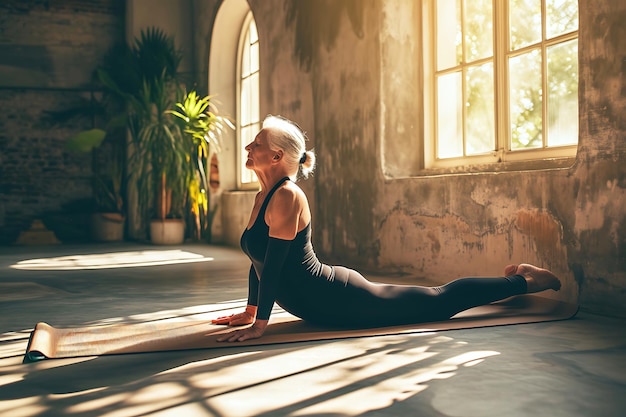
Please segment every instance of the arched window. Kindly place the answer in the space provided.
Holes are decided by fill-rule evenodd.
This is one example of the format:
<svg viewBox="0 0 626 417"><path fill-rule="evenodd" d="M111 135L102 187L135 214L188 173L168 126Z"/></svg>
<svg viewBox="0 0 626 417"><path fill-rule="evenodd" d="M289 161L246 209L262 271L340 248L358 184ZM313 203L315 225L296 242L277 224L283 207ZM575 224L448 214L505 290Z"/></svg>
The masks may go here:
<svg viewBox="0 0 626 417"><path fill-rule="evenodd" d="M252 141L260 129L259 92L259 40L255 20L249 12L242 27L238 59L238 86L237 97L238 153L238 180L240 188L257 187L257 178L253 171L246 168L247 153L244 147Z"/></svg>

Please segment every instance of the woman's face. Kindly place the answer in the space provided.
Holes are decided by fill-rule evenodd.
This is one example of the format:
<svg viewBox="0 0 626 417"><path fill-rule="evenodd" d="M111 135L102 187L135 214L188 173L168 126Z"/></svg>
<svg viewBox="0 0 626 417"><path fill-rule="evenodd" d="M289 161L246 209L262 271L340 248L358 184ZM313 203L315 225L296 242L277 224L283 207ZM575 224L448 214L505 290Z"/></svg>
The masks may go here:
<svg viewBox="0 0 626 417"><path fill-rule="evenodd" d="M255 170L261 170L265 167L269 167L273 159L277 154L277 152L270 149L268 138L268 132L266 129L262 129L256 136L254 140L245 147L245 149L248 153L248 157L246 163L247 168Z"/></svg>

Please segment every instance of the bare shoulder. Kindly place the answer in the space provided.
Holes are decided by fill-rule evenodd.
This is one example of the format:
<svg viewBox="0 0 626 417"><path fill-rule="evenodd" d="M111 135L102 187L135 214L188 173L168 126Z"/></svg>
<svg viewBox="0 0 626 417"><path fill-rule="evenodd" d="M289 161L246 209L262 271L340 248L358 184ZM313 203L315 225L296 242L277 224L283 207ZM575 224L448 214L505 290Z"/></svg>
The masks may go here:
<svg viewBox="0 0 626 417"><path fill-rule="evenodd" d="M289 182L277 189L268 205L266 213L266 222L270 228L270 236L286 239L293 239L298 231L302 229L310 219L310 213L306 196L302 189L293 183Z"/></svg>
<svg viewBox="0 0 626 417"><path fill-rule="evenodd" d="M309 205L305 194L299 186L292 182L288 181L276 190L268 205L268 210L284 214L288 214L290 212L300 212L304 206Z"/></svg>
<svg viewBox="0 0 626 417"><path fill-rule="evenodd" d="M298 196L298 198L303 198L306 202L306 195L299 185L291 181L287 181L280 189L280 190L294 194Z"/></svg>

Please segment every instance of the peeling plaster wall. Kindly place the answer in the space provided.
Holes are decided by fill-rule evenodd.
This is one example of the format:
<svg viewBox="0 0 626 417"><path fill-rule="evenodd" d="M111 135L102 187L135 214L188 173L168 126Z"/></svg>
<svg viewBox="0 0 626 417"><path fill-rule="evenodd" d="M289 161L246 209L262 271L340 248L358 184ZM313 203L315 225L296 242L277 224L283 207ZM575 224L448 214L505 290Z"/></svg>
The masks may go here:
<svg viewBox="0 0 626 417"><path fill-rule="evenodd" d="M581 26L580 35L580 144L578 161L570 179L571 188L577 192L570 202L573 212L568 220L572 231L572 241L568 243L568 262L575 275L576 280L581 286L580 301L583 306L600 311L617 312L626 316L626 41L626 3L618 0L592 0L580 3Z"/></svg>
<svg viewBox="0 0 626 417"><path fill-rule="evenodd" d="M419 2L368 0L359 2L363 31L356 30L352 14L340 14L337 35L309 51L313 108L301 110L313 114L318 167L315 176L316 201L314 243L322 259L382 273L399 272L441 283L463 275L499 275L508 262L530 262L552 269L563 278L563 291L549 296L580 303L583 308L598 312L626 316L626 222L624 217L626 178L625 158L626 102L626 3L615 0L594 0L580 3L580 147L573 164L540 170L529 164L528 169L493 172L443 172L427 175L419 172L421 118L420 97L421 62L412 59L420 48L420 30L400 23L420 18ZM275 19L271 37L298 38L298 25L277 28L281 21ZM256 11L266 15L281 2L254 2ZM280 95L298 97L298 91L283 88ZM327 13L343 13L322 1ZM279 86L265 82L265 87L277 92ZM398 3L407 6L398 11ZM285 64L283 75L290 71Z"/></svg>
<svg viewBox="0 0 626 417"><path fill-rule="evenodd" d="M319 165L312 179L301 182L313 208L314 244L321 259L379 273L402 273L438 284L466 275L498 275L508 262L529 262L550 268L563 278L563 289L552 297L581 303L582 309L626 317L626 28L626 2L619 0L588 0L580 3L579 60L579 149L575 160L548 168L530 164L519 169L424 171L422 162L424 133L421 46L421 2L406 0L248 0L258 26L261 45L261 113L281 114L298 122L310 136L309 148L315 148ZM218 35L211 30L221 0L193 0L161 1L133 0L128 2L128 32L133 33L146 23L163 25L194 52L186 57L185 70L195 76L199 88L207 88L207 66L211 42ZM239 203L241 213L229 213L238 219L247 217L250 207ZM0 225L13 214L0 203ZM233 172L233 159L224 161L223 172ZM23 212L30 203L23 201L15 211Z"/></svg>
<svg viewBox="0 0 626 417"><path fill-rule="evenodd" d="M316 173L317 208L315 215L317 223L314 231L316 246L325 259L349 265L367 265L379 257L379 242L375 236L379 225L374 213L377 201L383 194L383 189L378 148L380 135L380 99L379 90L380 66L378 37L380 21L377 1L363 1L358 4L361 9L363 25L363 32L352 26L346 12L341 17L339 31L334 41L318 47L311 66L314 97L315 135L317 142L318 167Z"/></svg>
<svg viewBox="0 0 626 417"><path fill-rule="evenodd" d="M506 263L529 262L547 267L559 273L564 279L564 287L557 297L576 301L579 289L568 264L567 231L564 227L561 206L552 204L552 199L571 198L562 186L566 172L552 172L540 180L526 173L481 174L399 181L389 185L388 195L395 196L381 220L378 238L381 249L377 267L415 274L440 283L459 276L487 276L500 275Z"/></svg>

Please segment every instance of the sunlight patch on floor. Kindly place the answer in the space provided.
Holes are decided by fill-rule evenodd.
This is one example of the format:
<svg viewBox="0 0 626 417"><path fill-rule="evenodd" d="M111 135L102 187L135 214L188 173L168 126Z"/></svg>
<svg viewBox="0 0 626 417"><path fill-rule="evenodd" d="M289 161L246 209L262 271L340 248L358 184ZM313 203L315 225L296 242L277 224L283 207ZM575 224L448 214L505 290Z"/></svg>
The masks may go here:
<svg viewBox="0 0 626 417"><path fill-rule="evenodd" d="M83 413L87 413L97 411L112 406L119 406L132 397L133 394L127 393L120 393L111 395L91 400L84 401L69 407L66 410L68 414ZM81 392L81 394L86 394L85 392Z"/></svg>
<svg viewBox="0 0 626 417"><path fill-rule="evenodd" d="M400 365L402 368L406 368L409 372L402 372L397 375L386 378L376 378L372 384L349 392L344 395L336 396L327 401L319 402L312 406L303 408L292 415L316 415L334 412L347 416L355 416L364 414L369 411L384 409L415 395L428 388L428 382L435 380L447 379L455 375L458 368L469 358L483 358L499 354L496 352L469 352L438 362L426 367L414 366L417 362L433 355L422 357L412 355L412 350L407 350L402 354L412 357L415 361ZM381 376L393 373L393 369L386 369L395 365L395 361L390 363L383 358L377 364L378 375Z"/></svg>
<svg viewBox="0 0 626 417"><path fill-rule="evenodd" d="M163 409L167 409L181 404L181 402L185 403L191 399L187 389L183 386L176 383L167 382L163 383L158 383L147 386L134 392L132 396L129 396L120 404L121 408L98 414L101 417L128 417L145 415L150 414Z"/></svg>
<svg viewBox="0 0 626 417"><path fill-rule="evenodd" d="M25 398L6 400L2 400L2 411L7 413L6 416L17 417L26 417L35 416L45 411L47 408L40 404L40 396L33 396Z"/></svg>
<svg viewBox="0 0 626 417"><path fill-rule="evenodd" d="M357 416L370 411L385 408L427 389L429 381L444 379L454 376L460 367L499 354L494 351L474 351L461 353L449 358L436 359L442 352L432 350L435 345L441 343L445 348L467 349L467 345L447 337L430 335L388 336L383 339L361 339L345 343L321 344L266 357L249 356L248 360L225 367L204 363L188 364L184 367L167 371L189 373L188 383L196 389L203 390L207 398L205 405L223 415L253 415L273 412L286 415L321 415L337 413L343 416ZM417 346L406 341L426 336L431 337L428 344ZM255 402L240 401L248 395L254 395ZM206 367L212 370L203 372Z"/></svg>
<svg viewBox="0 0 626 417"><path fill-rule="evenodd" d="M88 389L45 396L35 396L3 403L3 411L20 411L15 416L35 416L46 410L54 400L65 415L97 414L108 417L128 417L138 415L180 415L183 410L199 416L236 416L264 414L294 416L327 415L356 416L377 410L383 410L420 393L428 388L432 381L448 379L456 375L464 367L476 365L499 352L493 351L472 350L468 343L436 333L409 334L332 341L304 345L298 344L230 351L212 354L209 350L205 359L199 352L189 355L197 359L171 367L150 375L138 373L136 378L115 386L107 384L94 388L90 383ZM11 377L3 382L11 384L24 379L26 374L88 361L96 368L104 358L74 358L66 360L53 360L27 365L16 365L7 370ZM163 358L166 363L171 360L166 354Z"/></svg>
<svg viewBox="0 0 626 417"><path fill-rule="evenodd" d="M157 321L166 322L201 321L208 321L224 315L228 315L241 312L246 306L247 299L240 299L216 303L191 306L178 309L161 310L148 313L143 313L126 316L110 317L84 323L76 323L76 326L84 325L91 326L100 326L118 324L127 324L153 322ZM281 308L275 306L272 312L272 317L290 316Z"/></svg>
<svg viewBox="0 0 626 417"><path fill-rule="evenodd" d="M101 269L124 268L166 265L212 261L214 258L182 250L144 250L146 251L116 252L100 254L73 255L49 258L39 258L20 261L10 266L12 269L29 270L82 270Z"/></svg>

